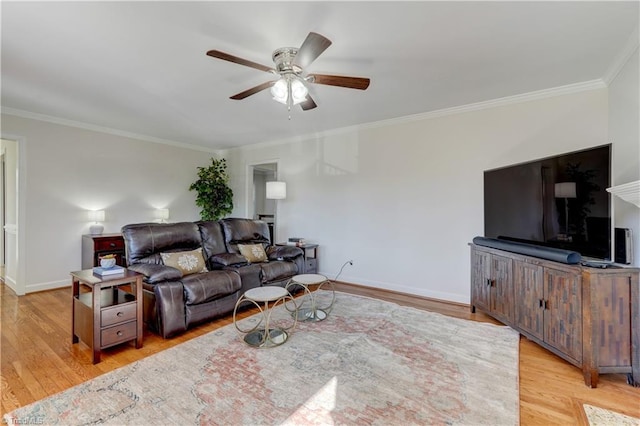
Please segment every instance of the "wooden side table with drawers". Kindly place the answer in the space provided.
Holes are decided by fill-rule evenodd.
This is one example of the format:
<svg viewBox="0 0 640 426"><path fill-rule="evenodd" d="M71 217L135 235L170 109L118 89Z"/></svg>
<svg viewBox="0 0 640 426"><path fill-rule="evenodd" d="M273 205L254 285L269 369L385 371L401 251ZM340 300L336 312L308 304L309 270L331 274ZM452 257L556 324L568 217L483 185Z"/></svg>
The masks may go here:
<svg viewBox="0 0 640 426"><path fill-rule="evenodd" d="M127 270L119 274L101 276L94 274L92 269L71 272L72 280L72 344L77 343L81 340L92 349L92 360L94 364L100 362L101 350L119 344L134 340L136 348L141 348L143 344L143 327L142 274Z"/></svg>

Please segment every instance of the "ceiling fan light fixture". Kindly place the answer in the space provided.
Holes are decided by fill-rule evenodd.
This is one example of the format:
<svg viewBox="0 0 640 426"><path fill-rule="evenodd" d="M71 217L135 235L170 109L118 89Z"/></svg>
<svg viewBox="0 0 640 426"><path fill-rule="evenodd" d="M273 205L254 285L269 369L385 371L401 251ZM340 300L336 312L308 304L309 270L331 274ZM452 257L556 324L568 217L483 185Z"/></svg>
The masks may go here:
<svg viewBox="0 0 640 426"><path fill-rule="evenodd" d="M288 75L286 75L274 83L271 89L271 93L275 101L287 105L296 105L306 100L308 94L308 90L303 81L299 77Z"/></svg>
<svg viewBox="0 0 640 426"><path fill-rule="evenodd" d="M287 104L288 98L288 81L284 78L280 78L271 88L271 93L274 100L283 104Z"/></svg>
<svg viewBox="0 0 640 426"><path fill-rule="evenodd" d="M291 81L291 94L292 102L295 106L301 102L305 101L308 94L308 89L300 79L296 78Z"/></svg>

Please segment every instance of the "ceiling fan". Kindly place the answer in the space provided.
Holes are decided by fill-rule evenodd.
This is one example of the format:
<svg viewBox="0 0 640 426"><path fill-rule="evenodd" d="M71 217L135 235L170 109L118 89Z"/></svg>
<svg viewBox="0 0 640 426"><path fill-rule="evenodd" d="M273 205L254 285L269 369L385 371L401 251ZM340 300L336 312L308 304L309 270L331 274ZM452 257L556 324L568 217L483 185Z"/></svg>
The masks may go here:
<svg viewBox="0 0 640 426"><path fill-rule="evenodd" d="M318 107L309 94L305 83L310 83L364 90L369 86L370 79L366 78L319 74L306 74L305 69L327 49L333 42L318 33L310 32L299 49L291 47L285 47L277 49L273 52L272 57L275 67L269 67L216 50L209 50L206 55L253 68L270 73L280 77L278 80L266 82L234 95L229 98L239 101L270 87L274 100L287 105L290 110L292 105L300 104L302 110L308 110Z"/></svg>

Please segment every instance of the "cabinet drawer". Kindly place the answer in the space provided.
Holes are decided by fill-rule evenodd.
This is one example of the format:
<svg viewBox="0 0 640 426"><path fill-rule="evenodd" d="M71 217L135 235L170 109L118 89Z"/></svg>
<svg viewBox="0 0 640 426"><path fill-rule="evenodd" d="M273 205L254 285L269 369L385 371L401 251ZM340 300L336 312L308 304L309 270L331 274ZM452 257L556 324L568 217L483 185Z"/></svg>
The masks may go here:
<svg viewBox="0 0 640 426"><path fill-rule="evenodd" d="M136 319L136 303L126 303L102 309L101 314L101 327L106 327L111 325Z"/></svg>
<svg viewBox="0 0 640 426"><path fill-rule="evenodd" d="M94 243L95 245L95 251L124 250L124 240L120 237L114 237L112 238L104 238L96 239Z"/></svg>
<svg viewBox="0 0 640 426"><path fill-rule="evenodd" d="M130 340L137 338L136 330L137 326L137 321L134 320L130 322L118 325L101 330L101 346L105 347L121 343Z"/></svg>
<svg viewBox="0 0 640 426"><path fill-rule="evenodd" d="M317 259L313 258L309 258L305 260L305 273L316 273L317 271Z"/></svg>

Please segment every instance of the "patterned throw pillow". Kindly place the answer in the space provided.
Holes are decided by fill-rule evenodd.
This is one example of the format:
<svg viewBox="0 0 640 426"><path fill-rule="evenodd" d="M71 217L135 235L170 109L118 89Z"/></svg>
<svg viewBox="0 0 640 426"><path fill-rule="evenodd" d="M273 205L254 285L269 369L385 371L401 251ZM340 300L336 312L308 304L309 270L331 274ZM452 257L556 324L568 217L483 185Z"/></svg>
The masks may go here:
<svg viewBox="0 0 640 426"><path fill-rule="evenodd" d="M202 253L202 249L200 248L190 251L161 253L162 260L165 265L178 269L182 272L183 276L196 273L204 272L208 272Z"/></svg>
<svg viewBox="0 0 640 426"><path fill-rule="evenodd" d="M239 243L238 245L241 255L245 257L249 263L257 263L268 262L268 259L266 253L262 244L248 244L244 245Z"/></svg>

